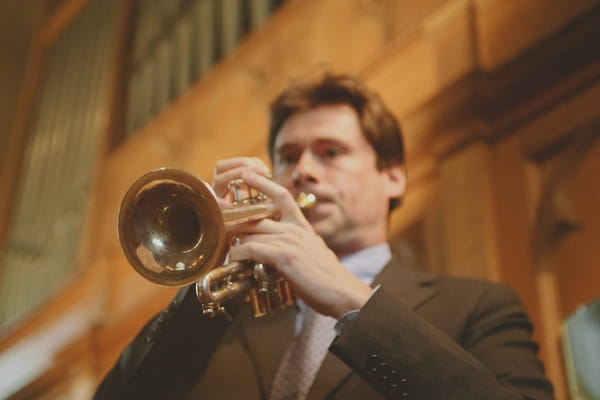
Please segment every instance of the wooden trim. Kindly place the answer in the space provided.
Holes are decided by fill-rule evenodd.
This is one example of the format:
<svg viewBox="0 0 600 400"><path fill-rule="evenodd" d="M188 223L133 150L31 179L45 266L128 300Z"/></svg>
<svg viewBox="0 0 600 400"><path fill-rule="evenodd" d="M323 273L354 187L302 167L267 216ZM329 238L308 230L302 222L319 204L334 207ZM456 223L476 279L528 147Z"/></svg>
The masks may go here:
<svg viewBox="0 0 600 400"><path fill-rule="evenodd" d="M427 117L426 132L410 132L421 137L432 137L432 144L438 157L446 157L461 150L482 136L493 142L501 139L555 105L583 90L600 78L600 65L594 45L600 41L600 6L598 6L497 70L488 72L475 69L405 117L419 119ZM420 161L418 155L412 164Z"/></svg>
<svg viewBox="0 0 600 400"><path fill-rule="evenodd" d="M40 32L40 42L43 47L49 47L59 36L62 32L77 15L79 15L82 10L89 2L89 0L68 0L63 2L53 14L48 18L48 22L42 25L42 28Z"/></svg>
<svg viewBox="0 0 600 400"><path fill-rule="evenodd" d="M36 398L71 398L75 395L87 398L92 397L95 381L93 358L95 341L94 330L73 340L65 349L56 354L53 364L38 376L9 397L10 400L23 400ZM86 387L82 388L82 377L85 381Z"/></svg>
<svg viewBox="0 0 600 400"><path fill-rule="evenodd" d="M560 309L559 304L559 296L556 286L556 279L555 274L544 266L542 270L538 272L536 283L539 298L541 327L543 345L546 351L545 353L547 374L551 378L557 398L566 398L566 385L560 346L562 335L561 324L557 317L556 311Z"/></svg>
<svg viewBox="0 0 600 400"><path fill-rule="evenodd" d="M582 153L592 148L592 144L597 140L598 120L591 120L586 127L568 131L564 137L560 137L542 148L538 148L536 153L530 153L524 148L523 158L529 160L528 171L530 184L533 188L529 208L532 228L531 233L531 242L533 261L539 308L540 338L548 374L554 385L557 398L566 398L567 391L563 359L560 346L563 336L561 321L564 313L556 272L556 252L567 236L577 229L576 219L571 216L569 206L557 201L565 183L570 181L569 177L576 172L583 159ZM550 174L542 178L540 164L554 162Z"/></svg>
<svg viewBox="0 0 600 400"><path fill-rule="evenodd" d="M5 333L0 339L0 352L3 352L23 339L38 332L47 327L62 316L65 315L72 306L90 298L90 294L96 290L104 272L102 268L90 268L84 273L77 274L57 290L56 294L52 296L38 308L28 313L23 319L19 320L13 330Z"/></svg>

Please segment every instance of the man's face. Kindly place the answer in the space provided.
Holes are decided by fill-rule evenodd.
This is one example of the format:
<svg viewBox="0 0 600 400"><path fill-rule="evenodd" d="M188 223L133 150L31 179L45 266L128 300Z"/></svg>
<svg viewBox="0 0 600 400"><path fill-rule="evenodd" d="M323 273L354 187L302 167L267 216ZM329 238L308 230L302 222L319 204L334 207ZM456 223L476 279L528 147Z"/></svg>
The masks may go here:
<svg viewBox="0 0 600 400"><path fill-rule="evenodd" d="M283 124L276 138L274 149L274 178L296 196L301 192L311 192L317 196L317 204L304 213L315 230L338 255L342 256L369 246L385 242L386 236L389 198L401 196L404 190L404 175L400 165L379 171L376 167L376 154L363 135L356 112L347 104L322 106L294 114Z"/></svg>

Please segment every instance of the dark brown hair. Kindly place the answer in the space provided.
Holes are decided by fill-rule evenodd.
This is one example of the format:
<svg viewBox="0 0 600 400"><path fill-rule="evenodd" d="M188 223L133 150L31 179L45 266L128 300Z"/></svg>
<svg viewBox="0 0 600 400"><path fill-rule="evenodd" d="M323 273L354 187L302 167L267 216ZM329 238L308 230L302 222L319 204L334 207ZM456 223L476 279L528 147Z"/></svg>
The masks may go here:
<svg viewBox="0 0 600 400"><path fill-rule="evenodd" d="M363 134L374 150L376 155L377 168L381 170L391 166L404 164L404 146L400 128L398 122L382 101L379 95L365 87L357 78L347 75L337 75L327 74L315 82L307 82L291 86L282 93L272 102L270 110L270 123L268 145L269 156L274 160L274 146L277 135L287 119L297 112L306 111L324 105L346 104L352 107L357 114ZM391 210L399 204L399 199L393 199L390 205Z"/></svg>

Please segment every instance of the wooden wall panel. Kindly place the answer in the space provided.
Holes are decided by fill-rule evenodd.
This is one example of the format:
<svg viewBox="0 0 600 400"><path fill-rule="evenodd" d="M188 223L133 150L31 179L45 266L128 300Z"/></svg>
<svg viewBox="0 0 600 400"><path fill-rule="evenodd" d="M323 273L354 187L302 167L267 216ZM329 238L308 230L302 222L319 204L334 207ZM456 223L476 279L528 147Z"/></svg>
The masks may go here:
<svg viewBox="0 0 600 400"><path fill-rule="evenodd" d="M505 62L532 43L507 40L506 31L494 31L494 27L517 23L519 13L498 17L490 4L455 1L424 5L418 20L406 20L405 29L392 28L396 19L409 18L401 13L388 15L382 3L375 5L359 2L333 2L292 3L267 27L250 38L242 48L218 66L193 88L125 143L108 158L103 169L104 188L110 181L110 188L100 213L105 217L101 228L103 248L99 254L109 255L114 273L110 306L112 317L106 328L121 326L128 313L157 296L162 300L153 302L157 310L169 297L165 290L142 283L120 255L114 227L119 201L131 182L146 170L163 165L182 167L210 180L212 164L219 158L246 154L264 156L267 102L291 79L301 78L326 69L361 74L383 97L404 122L409 153L409 169L411 190L399 215L394 216L394 230L398 231L411 225L426 213L428 204L442 204L437 221L429 226L438 226L437 258L447 264L443 272L506 281L517 286L536 322L539 305L534 269L526 238L530 221L521 214L506 217L510 209L524 199L523 154L519 144L540 136L539 127L524 135L525 125L512 133L522 139L488 144L481 142L460 147L474 135L493 132L489 123L474 105L478 88L477 66L491 69ZM451 114L456 104L463 104L452 123L440 129L427 120L438 112ZM532 34L537 40L559 26L557 21L553 28L532 26ZM116 343L123 344L123 336L113 343L107 335L103 343L116 356ZM557 109L532 124L556 118ZM584 121L590 113L589 108L576 110ZM501 51L493 50L496 43L511 43ZM510 176L520 182L507 192L500 192L511 187ZM135 332L134 328L120 327L121 332ZM549 359L556 363L559 359L555 351ZM449 141L441 133L451 133ZM511 235L513 229L518 229L519 235ZM565 14L564 25L572 14ZM561 374L558 366L551 373Z"/></svg>
<svg viewBox="0 0 600 400"><path fill-rule="evenodd" d="M454 275L498 281L501 274L495 226L494 210L496 201L493 190L495 183L491 175L491 151L487 143L477 142L454 154L443 161L440 184L441 222L444 234L443 250L446 272Z"/></svg>
<svg viewBox="0 0 600 400"><path fill-rule="evenodd" d="M83 268L94 268L95 288L88 277L81 295L100 299L102 309L90 333L95 372L99 380L141 325L167 302L174 292L145 282L128 266L117 242L116 221L120 201L132 182L146 171L162 166L182 167L209 181L217 159L240 155L265 156L268 103L288 82L327 70L358 74L383 96L404 127L408 151L409 191L400 210L392 216L391 235L412 237L429 256L433 271L505 281L517 289L538 327L537 332L550 375L557 385L558 398L564 398L557 317L552 315L560 308L566 311L594 294L595 288L588 285L585 296L574 297L582 279L569 280L568 267L578 254L577 276L588 275L599 255L589 240L598 234L594 227L568 241L557 255L558 273L541 262L531 242L536 233L536 217L544 200L545 173L540 156L598 117L600 100L599 63L587 54L574 53L573 64L555 69L545 61L558 59L571 48L590 50L597 35L598 0L559 1L441 0L412 1L322 0L288 1L262 29L250 35L243 44L180 97L108 155L102 162L94 188L96 207L88 221L90 236ZM593 206L598 194L587 190L590 179L596 175L597 162L586 161L568 193L587 226L598 226L598 213ZM565 43L555 47L550 41L559 30ZM556 281L568 281L563 288Z"/></svg>
<svg viewBox="0 0 600 400"><path fill-rule="evenodd" d="M474 0L473 5L475 9L480 66L486 70L498 68L519 54L548 37L551 34L598 4L597 0L575 0L571 1L555 0L515 0L507 2L500 0Z"/></svg>

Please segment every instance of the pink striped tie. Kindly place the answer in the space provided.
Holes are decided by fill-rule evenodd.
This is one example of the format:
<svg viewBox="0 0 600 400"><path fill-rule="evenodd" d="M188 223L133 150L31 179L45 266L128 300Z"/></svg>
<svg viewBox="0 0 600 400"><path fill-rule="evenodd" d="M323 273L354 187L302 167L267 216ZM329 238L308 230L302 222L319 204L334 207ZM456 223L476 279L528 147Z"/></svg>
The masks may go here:
<svg viewBox="0 0 600 400"><path fill-rule="evenodd" d="M335 336L334 326L337 321L333 318L321 315L308 308L305 314L304 323L299 335L292 341L283 358L276 375L269 399L274 400L300 400L306 398L322 362L326 355L328 348Z"/></svg>

